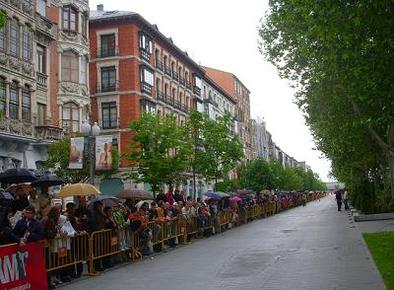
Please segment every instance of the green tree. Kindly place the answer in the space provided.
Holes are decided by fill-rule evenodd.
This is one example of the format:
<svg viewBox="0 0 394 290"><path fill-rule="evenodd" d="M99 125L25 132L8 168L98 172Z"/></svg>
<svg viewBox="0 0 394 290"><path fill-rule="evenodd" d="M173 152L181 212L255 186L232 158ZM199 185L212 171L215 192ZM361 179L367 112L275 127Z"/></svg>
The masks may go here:
<svg viewBox="0 0 394 290"><path fill-rule="evenodd" d="M231 169L234 169L243 156L243 148L238 138L229 134L231 125L231 117L228 115L218 117L217 120L211 120L207 115L203 115L203 124L201 130L201 149L198 158L198 172L200 172L205 179L209 181L214 180L215 184L221 179L225 178L228 173Z"/></svg>
<svg viewBox="0 0 394 290"><path fill-rule="evenodd" d="M142 182L150 184L154 194L159 191L164 184L174 184L187 168L188 165L186 156L190 153L190 149L186 141L186 133L185 128L177 125L176 118L172 115L167 115L163 116L144 113L140 119L133 122L130 127L134 135L130 143L131 151L124 155L134 167L130 172L125 175L126 178L130 178L138 182Z"/></svg>
<svg viewBox="0 0 394 290"><path fill-rule="evenodd" d="M241 187L250 189L260 193L261 190L268 189L270 190L275 189L274 183L275 185L275 178L272 170L269 165L267 161L262 158L258 158L249 162L245 165L241 167L239 177Z"/></svg>
<svg viewBox="0 0 394 290"><path fill-rule="evenodd" d="M393 1L346 1L342 2L324 1L270 0L270 10L266 16L259 31L261 39L260 49L267 59L276 66L281 76L290 80L297 89L297 101L304 113L318 148L332 161L332 174L351 187L358 188L357 194L365 196L361 199L373 203L374 190L380 188L386 176L389 176L390 188L394 191L394 105L394 89L392 82L394 72L386 69L394 65L394 53L392 41L392 33L394 10ZM361 186L370 183L376 186Z"/></svg>

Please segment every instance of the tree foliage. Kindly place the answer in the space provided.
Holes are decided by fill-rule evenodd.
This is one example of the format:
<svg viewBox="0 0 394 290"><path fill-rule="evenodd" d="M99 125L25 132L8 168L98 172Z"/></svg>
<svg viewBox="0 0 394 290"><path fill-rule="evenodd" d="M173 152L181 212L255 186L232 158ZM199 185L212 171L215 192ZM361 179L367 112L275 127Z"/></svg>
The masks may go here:
<svg viewBox="0 0 394 290"><path fill-rule="evenodd" d="M163 116L144 113L140 119L133 122L130 127L134 135L130 143L131 151L124 156L136 166L125 176L139 182L149 183L152 187L152 191L155 193L159 191L161 186L165 184L174 184L181 178L188 165L186 158L190 152L190 148L185 140L186 136L185 127L177 126L176 119L173 115L167 115Z"/></svg>
<svg viewBox="0 0 394 290"><path fill-rule="evenodd" d="M332 174L352 188L352 193L359 196L366 211L371 210L368 205L373 206L374 191L382 187L394 189L394 154L393 150L394 140L394 87L393 83L394 71L389 69L394 65L394 45L392 33L394 14L394 3L388 0L376 1L320 1L270 0L269 5L270 9L264 19L259 32L261 38L260 49L267 59L276 66L281 76L290 80L297 91L297 101L305 116L318 148L332 161ZM369 183L375 186L364 186Z"/></svg>
<svg viewBox="0 0 394 290"><path fill-rule="evenodd" d="M325 190L325 184L321 182L318 176L314 174L311 170L305 171L300 168L283 167L278 161L274 160L268 162L262 158L258 158L240 167L239 172L239 181L240 188L247 188L259 192L262 190L283 190L287 191L296 190L300 191L321 190Z"/></svg>

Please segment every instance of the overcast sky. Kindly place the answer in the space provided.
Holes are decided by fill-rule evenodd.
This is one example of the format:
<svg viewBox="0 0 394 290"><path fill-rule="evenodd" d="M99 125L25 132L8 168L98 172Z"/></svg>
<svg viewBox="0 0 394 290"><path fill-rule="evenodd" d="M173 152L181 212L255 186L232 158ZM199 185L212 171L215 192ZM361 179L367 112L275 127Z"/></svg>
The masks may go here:
<svg viewBox="0 0 394 290"><path fill-rule="evenodd" d="M319 151L313 150L314 146L313 139L301 113L294 103L294 91L289 86L287 81L280 79L274 67L265 60L258 50L258 38L257 27L268 6L268 0L200 0L196 1L184 0L90 0L91 10L96 10L96 4L103 4L106 11L115 10L132 11L138 13L151 23L158 25L160 31L165 35L172 38L175 44L182 50L186 50L193 60L202 65L234 73L247 87L251 92L250 98L251 116L255 118L264 118L268 129L272 134L274 142L285 152L299 161L305 161L325 181L329 180L330 162L323 158Z"/></svg>

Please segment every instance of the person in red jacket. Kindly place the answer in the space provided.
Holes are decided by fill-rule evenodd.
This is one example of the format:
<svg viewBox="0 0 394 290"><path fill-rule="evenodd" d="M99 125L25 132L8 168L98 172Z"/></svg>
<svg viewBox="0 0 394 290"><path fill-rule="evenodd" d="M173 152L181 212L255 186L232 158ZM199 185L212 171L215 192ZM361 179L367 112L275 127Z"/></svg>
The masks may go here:
<svg viewBox="0 0 394 290"><path fill-rule="evenodd" d="M175 201L174 198L173 192L173 188L171 187L170 187L168 192L166 194L166 201L172 206Z"/></svg>

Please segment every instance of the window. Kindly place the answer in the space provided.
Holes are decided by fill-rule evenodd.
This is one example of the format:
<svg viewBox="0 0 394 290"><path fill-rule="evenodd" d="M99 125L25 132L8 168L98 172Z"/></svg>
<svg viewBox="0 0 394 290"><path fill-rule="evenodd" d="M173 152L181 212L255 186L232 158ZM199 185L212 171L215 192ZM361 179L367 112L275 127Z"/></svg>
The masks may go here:
<svg viewBox="0 0 394 290"><path fill-rule="evenodd" d="M156 78L156 89L155 87L156 91L156 95L158 96L159 95L161 90L160 89L160 79L158 78Z"/></svg>
<svg viewBox="0 0 394 290"><path fill-rule="evenodd" d="M10 92L9 107L8 109L9 113L9 117L12 119L19 119L19 92L18 83L14 82L13 81L10 85Z"/></svg>
<svg viewBox="0 0 394 290"><path fill-rule="evenodd" d="M31 60L31 45L32 47L31 38L31 32L29 27L27 26L25 26L23 30L23 37L22 56L24 60L29 61Z"/></svg>
<svg viewBox="0 0 394 290"><path fill-rule="evenodd" d="M115 34L109 34L107 35L101 35L101 39L100 56L103 57L115 56Z"/></svg>
<svg viewBox="0 0 394 290"><path fill-rule="evenodd" d="M64 81L68 81L78 83L79 69L78 64L79 60L78 55L71 51L67 51L62 54L62 80Z"/></svg>
<svg viewBox="0 0 394 290"><path fill-rule="evenodd" d="M150 54L152 53L152 42L151 38L144 33L142 32L140 32L139 35L139 45L140 49L144 50L145 51Z"/></svg>
<svg viewBox="0 0 394 290"><path fill-rule="evenodd" d="M16 57L19 55L19 25L17 21L18 20L13 19L10 23L10 54Z"/></svg>
<svg viewBox="0 0 394 290"><path fill-rule="evenodd" d="M6 23L5 26L1 28L0 29L0 51L5 51L6 49L6 35L7 35L5 31Z"/></svg>
<svg viewBox="0 0 394 290"><path fill-rule="evenodd" d="M196 87L201 89L201 87L202 81L201 83L201 78L197 76L195 76L194 80L195 78L195 85Z"/></svg>
<svg viewBox="0 0 394 290"><path fill-rule="evenodd" d="M87 37L87 22L88 22L87 20L88 16L87 18L86 14L82 13L81 16L81 32L84 37Z"/></svg>
<svg viewBox="0 0 394 290"><path fill-rule="evenodd" d="M151 114L152 114L152 115L156 113L156 105L153 103L147 100L143 100L142 102L141 100L141 111Z"/></svg>
<svg viewBox="0 0 394 290"><path fill-rule="evenodd" d="M81 59L81 84L87 85L87 56L82 56Z"/></svg>
<svg viewBox="0 0 394 290"><path fill-rule="evenodd" d="M26 86L22 90L22 120L27 121L31 121L31 97L30 88Z"/></svg>
<svg viewBox="0 0 394 290"><path fill-rule="evenodd" d="M102 125L103 129L106 129L117 128L117 107L116 102L110 102L106 103L102 103Z"/></svg>
<svg viewBox="0 0 394 290"><path fill-rule="evenodd" d="M67 32L77 33L77 25L78 24L77 19L77 13L76 9L70 6L66 6L62 8L63 20L63 30Z"/></svg>
<svg viewBox="0 0 394 290"><path fill-rule="evenodd" d="M5 111L6 94L5 80L4 78L0 78L0 112L2 112L4 116L5 114L4 109Z"/></svg>
<svg viewBox="0 0 394 290"><path fill-rule="evenodd" d="M168 95L168 84L165 84L164 89L164 94L166 98Z"/></svg>
<svg viewBox="0 0 394 290"><path fill-rule="evenodd" d="M117 89L116 86L116 70L115 66L112 66L108 67L102 67L101 70L101 92L107 92L114 91Z"/></svg>
<svg viewBox="0 0 394 290"><path fill-rule="evenodd" d="M37 70L39 73L46 74L46 47L42 46L38 44L37 45Z"/></svg>
<svg viewBox="0 0 394 290"><path fill-rule="evenodd" d="M151 94L152 92L152 88L154 84L154 80L153 71L152 71L146 67L141 67L141 72L140 70L141 76L141 91L146 93Z"/></svg>
<svg viewBox="0 0 394 290"><path fill-rule="evenodd" d="M45 16L46 16L46 0L37 0L36 5L37 5L36 8L36 13L37 11L40 15Z"/></svg>
<svg viewBox="0 0 394 290"><path fill-rule="evenodd" d="M62 119L63 128L71 132L78 132L79 130L79 109L75 104L71 103L63 105L63 121Z"/></svg>
<svg viewBox="0 0 394 290"><path fill-rule="evenodd" d="M176 90L174 87L172 90L172 99L174 102L176 94Z"/></svg>
<svg viewBox="0 0 394 290"><path fill-rule="evenodd" d="M44 104L37 103L37 114L38 112L37 125L40 126L44 126L46 122L46 105Z"/></svg>

